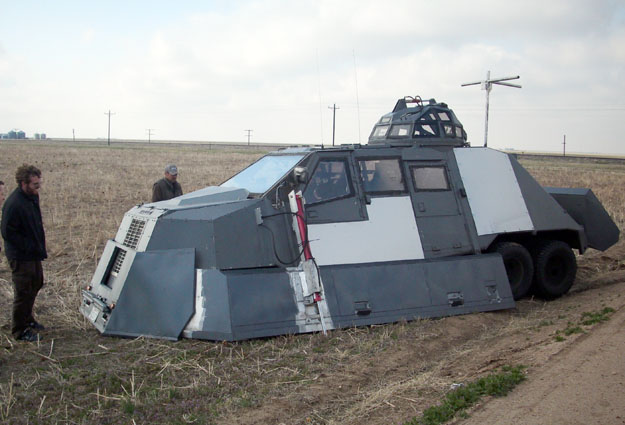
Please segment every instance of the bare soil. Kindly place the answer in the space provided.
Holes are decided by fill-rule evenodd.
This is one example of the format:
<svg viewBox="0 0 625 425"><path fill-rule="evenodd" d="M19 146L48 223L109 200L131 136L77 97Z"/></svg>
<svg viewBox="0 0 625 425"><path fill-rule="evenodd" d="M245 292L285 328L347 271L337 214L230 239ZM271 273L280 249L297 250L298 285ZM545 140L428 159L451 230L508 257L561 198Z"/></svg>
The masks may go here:
<svg viewBox="0 0 625 425"><path fill-rule="evenodd" d="M620 308L610 320L591 332L580 336L576 342L555 353L544 363L535 365L528 381L522 384L509 397L492 400L478 407L472 414L470 419L459 423L466 425L473 424L499 424L503 423L527 425L536 424L569 424L573 425L606 424L625 424L625 337L625 310ZM613 296L620 296L623 283L606 291Z"/></svg>
<svg viewBox="0 0 625 425"><path fill-rule="evenodd" d="M38 319L48 326L39 345L19 342L10 337L11 285L6 259L0 261L0 424L145 424L149 423L280 424L403 424L439 402L454 384L470 382L508 365L527 365L527 380L505 398L484 400L469 413L469 418L454 423L620 424L624 422L625 344L625 242L621 242L604 253L593 251L579 258L578 278L569 294L552 302L532 298L519 301L513 310L334 331L325 336L321 334L294 335L233 343L184 340L173 342L145 339L104 338L79 315L80 289L88 283L106 239L114 236L124 211L149 196L149 188L166 162L177 162L185 191L221 182L261 153L206 152L196 147L134 149L37 145L0 145L0 178L8 183L17 163L38 161L46 182L41 196L51 257L45 262L46 284L35 305ZM591 187L623 230L625 165L569 164L551 161L526 161L525 166L545 185ZM610 309L605 321L584 326L581 315L603 311Z"/></svg>

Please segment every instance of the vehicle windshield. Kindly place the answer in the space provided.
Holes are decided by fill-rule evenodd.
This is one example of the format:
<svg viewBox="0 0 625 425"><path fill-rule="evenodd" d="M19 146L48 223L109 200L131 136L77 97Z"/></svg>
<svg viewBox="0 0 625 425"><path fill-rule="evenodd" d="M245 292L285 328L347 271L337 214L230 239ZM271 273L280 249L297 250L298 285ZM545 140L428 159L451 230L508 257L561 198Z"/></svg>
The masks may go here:
<svg viewBox="0 0 625 425"><path fill-rule="evenodd" d="M302 153L298 155L269 155L262 158L220 185L222 187L230 187L243 188L247 190L251 193L264 193L293 168L304 156Z"/></svg>

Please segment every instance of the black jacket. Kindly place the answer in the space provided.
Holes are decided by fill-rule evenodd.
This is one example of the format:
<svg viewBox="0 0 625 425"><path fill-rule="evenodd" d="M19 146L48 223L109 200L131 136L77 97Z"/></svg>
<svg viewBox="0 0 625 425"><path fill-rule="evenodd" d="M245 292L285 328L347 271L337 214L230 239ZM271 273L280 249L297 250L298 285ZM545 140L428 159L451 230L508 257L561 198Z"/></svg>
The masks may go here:
<svg viewBox="0 0 625 425"><path fill-rule="evenodd" d="M183 194L181 186L177 181L171 182L165 178L163 178L154 183L153 187L152 202L156 202L171 199L180 196Z"/></svg>
<svg viewBox="0 0 625 425"><path fill-rule="evenodd" d="M41 261L47 257L45 238L41 213L39 205L39 197L28 195L18 187L9 196L4 203L2 210L1 233L4 242L6 258L10 260L29 261L37 260Z"/></svg>

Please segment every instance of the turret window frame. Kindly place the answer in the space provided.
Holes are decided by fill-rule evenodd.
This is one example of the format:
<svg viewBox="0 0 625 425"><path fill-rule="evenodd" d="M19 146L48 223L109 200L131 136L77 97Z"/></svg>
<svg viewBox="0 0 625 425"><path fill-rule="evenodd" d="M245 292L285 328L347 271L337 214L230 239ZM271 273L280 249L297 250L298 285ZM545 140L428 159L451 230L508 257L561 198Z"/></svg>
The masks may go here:
<svg viewBox="0 0 625 425"><path fill-rule="evenodd" d="M411 134L411 130L412 124L395 124L390 127L390 131L388 133L388 138L409 138Z"/></svg>

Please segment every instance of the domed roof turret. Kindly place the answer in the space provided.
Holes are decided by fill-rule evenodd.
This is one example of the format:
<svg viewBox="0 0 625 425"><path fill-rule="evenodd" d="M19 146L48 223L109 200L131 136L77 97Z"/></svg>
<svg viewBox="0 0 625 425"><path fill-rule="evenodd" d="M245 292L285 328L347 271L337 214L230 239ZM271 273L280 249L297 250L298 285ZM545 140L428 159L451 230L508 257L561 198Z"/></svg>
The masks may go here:
<svg viewBox="0 0 625 425"><path fill-rule="evenodd" d="M462 125L448 105L444 103L437 103L435 99L424 101L418 96L407 96L398 100L392 112L381 117L374 127L369 139L369 144L389 143L397 145L446 146L468 146L466 133Z"/></svg>

